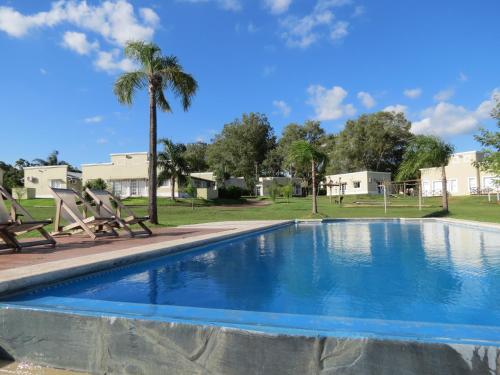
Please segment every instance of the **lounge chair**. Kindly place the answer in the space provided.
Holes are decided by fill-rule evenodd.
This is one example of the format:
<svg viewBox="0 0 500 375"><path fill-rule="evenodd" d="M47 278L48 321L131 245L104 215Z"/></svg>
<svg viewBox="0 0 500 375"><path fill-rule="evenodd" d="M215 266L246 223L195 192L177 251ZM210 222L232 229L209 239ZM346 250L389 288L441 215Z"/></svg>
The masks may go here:
<svg viewBox="0 0 500 375"><path fill-rule="evenodd" d="M56 202L56 207L55 230L51 235L65 235L82 232L82 231L94 240L98 237L105 236L118 236L117 232L112 227L117 225L116 217L101 217L95 212L91 205L86 202L81 195L71 189L49 188ZM82 203L86 211L86 215L84 215L78 206L78 203ZM63 227L61 219L64 219L69 223Z"/></svg>
<svg viewBox="0 0 500 375"><path fill-rule="evenodd" d="M126 230L131 237L139 235L145 235L149 236L152 235L152 231L143 223L149 219L149 217L138 217L115 196L109 192L104 190L92 190L87 188L86 193L92 198L96 205L96 212L102 217L106 217L115 218L120 228ZM130 226L135 224L139 225L143 229L135 232ZM114 208L116 205L116 211Z"/></svg>
<svg viewBox="0 0 500 375"><path fill-rule="evenodd" d="M35 220L8 192L4 187L0 186L0 238L6 244L0 244L0 249L13 249L16 251L20 251L24 248L36 246L48 245L53 248L57 243L53 238L44 228L47 225L51 224L53 220ZM43 240L25 241L18 241L16 237L24 233L37 230L44 238ZM11 209L10 214L3 200L9 201L11 205Z"/></svg>

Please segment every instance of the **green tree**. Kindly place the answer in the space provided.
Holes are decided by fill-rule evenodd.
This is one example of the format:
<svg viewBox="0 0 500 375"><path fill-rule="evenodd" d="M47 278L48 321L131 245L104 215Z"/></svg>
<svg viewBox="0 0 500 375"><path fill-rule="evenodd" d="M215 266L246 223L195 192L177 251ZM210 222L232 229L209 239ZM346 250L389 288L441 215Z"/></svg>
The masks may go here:
<svg viewBox="0 0 500 375"><path fill-rule="evenodd" d="M283 167L285 159L281 151L277 148L272 148L274 149L269 150L265 159L262 164L262 172L264 176L275 177L283 176Z"/></svg>
<svg viewBox="0 0 500 375"><path fill-rule="evenodd" d="M330 162L328 169L330 173L352 172L364 170L396 172L409 141L412 137L410 130L411 124L402 113L388 112L379 112L372 114L364 114L354 120L347 121L345 127L335 138L335 146L328 151Z"/></svg>
<svg viewBox="0 0 500 375"><path fill-rule="evenodd" d="M483 159L478 164L481 169L492 172L498 176L500 176L500 131L491 131L481 128L479 134L474 136L477 141L481 143L483 147L482 151L484 155ZM497 120L497 128L500 130L500 97L496 97L497 103L495 108L492 113L492 117Z"/></svg>
<svg viewBox="0 0 500 375"><path fill-rule="evenodd" d="M207 143L201 142L197 142L195 143L190 143L186 145L186 150L184 153L184 157L188 165L190 170L194 172L203 172L207 171L209 167L207 160L207 150L208 146Z"/></svg>
<svg viewBox="0 0 500 375"><path fill-rule="evenodd" d="M190 74L186 73L175 56L163 56L160 47L155 44L140 41L128 42L125 48L125 55L139 65L138 70L122 74L116 81L114 85L114 92L120 103L130 105L132 104L134 96L139 89L148 89L150 118L149 129L149 215L151 223L158 224L157 205L157 107L166 112L171 112L171 106L166 96L166 91L170 90L174 96L181 99L183 110L187 111L191 105L191 101L197 90L198 86L196 81Z"/></svg>
<svg viewBox="0 0 500 375"><path fill-rule="evenodd" d="M96 190L101 190L103 191L108 189L107 183L101 178L97 178L99 179L91 180L87 181L83 187L84 193L84 199L89 202L91 203L92 199L85 191L85 189Z"/></svg>
<svg viewBox="0 0 500 375"><path fill-rule="evenodd" d="M191 202L192 210L194 210L194 200L197 196L197 188L194 183L192 178L188 176L186 185L184 189L185 193L188 194L191 199Z"/></svg>
<svg viewBox="0 0 500 375"><path fill-rule="evenodd" d="M293 185L291 182L287 184L283 186L282 185L281 191L284 197L286 198L288 204L293 195Z"/></svg>
<svg viewBox="0 0 500 375"><path fill-rule="evenodd" d="M23 168L27 166L51 166L64 165L68 165L68 170L75 172L80 172L80 170L69 163L63 160L59 160L59 151L55 150L48 155L46 159L39 158L35 159L30 163L23 159L19 159L16 163L16 167L21 165Z"/></svg>
<svg viewBox="0 0 500 375"><path fill-rule="evenodd" d="M281 188L279 184L275 181L272 181L270 188L270 196L272 201L275 202L278 198L279 197L281 192Z"/></svg>
<svg viewBox="0 0 500 375"><path fill-rule="evenodd" d="M19 187L23 186L22 180L24 176L23 169L14 167L11 165L4 162L0 161L0 167L4 172L3 181L3 185L10 193L12 190L12 188Z"/></svg>
<svg viewBox="0 0 500 375"><path fill-rule="evenodd" d="M292 143L290 150L289 159L297 165L304 166L309 165L310 167L312 179L312 214L318 214L317 205L317 196L316 192L317 188L317 184L316 177L318 169L322 164L325 164L327 158L325 154L320 150L318 146L304 140L299 140Z"/></svg>
<svg viewBox="0 0 500 375"><path fill-rule="evenodd" d="M397 180L404 180L414 178L419 175L419 170L423 168L440 167L442 178L442 204L444 212L448 212L448 197L446 171L445 167L448 163L450 158L454 151L454 147L437 137L433 136L417 135L410 142L403 156L403 160L396 176Z"/></svg>
<svg viewBox="0 0 500 375"><path fill-rule="evenodd" d="M219 182L229 175L244 177L249 190L254 190L256 180L262 169L262 165L269 151L275 147L276 141L273 130L266 116L258 113L252 113L248 114L243 114L242 118L225 125L221 133L215 136L213 143L208 148L207 155L210 168L215 172Z"/></svg>
<svg viewBox="0 0 500 375"><path fill-rule="evenodd" d="M170 180L171 188L171 197L173 201L175 198L175 187L176 181L180 187L185 181L185 177L189 172L189 168L184 155L186 148L184 144L179 143L175 144L170 139L162 139L158 142L163 145L164 150L158 154L158 168L160 172L158 176L158 185L162 185L165 181Z"/></svg>

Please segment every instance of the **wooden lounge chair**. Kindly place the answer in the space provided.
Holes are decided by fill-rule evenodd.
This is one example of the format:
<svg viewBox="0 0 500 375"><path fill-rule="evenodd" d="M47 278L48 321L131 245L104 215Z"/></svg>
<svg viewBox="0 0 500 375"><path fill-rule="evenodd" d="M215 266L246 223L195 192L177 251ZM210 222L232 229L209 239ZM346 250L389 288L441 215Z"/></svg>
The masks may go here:
<svg viewBox="0 0 500 375"><path fill-rule="evenodd" d="M120 228L126 230L131 237L139 235L145 235L149 236L152 235L152 231L143 223L149 219L149 217L138 217L115 196L109 192L104 190L92 190L87 188L86 193L92 198L96 205L96 210L100 217L106 217L115 218ZM132 230L130 226L136 224L140 226L143 230L136 231ZM116 205L116 211L114 208Z"/></svg>
<svg viewBox="0 0 500 375"><path fill-rule="evenodd" d="M65 235L82 232L82 231L94 240L98 237L105 236L118 236L117 232L112 227L118 225L115 216L107 217L101 217L95 212L91 205L86 202L81 195L71 189L49 188L56 202L56 207L55 230L51 235ZM85 216L78 206L78 202L82 204L87 212ZM61 219L65 220L69 223L63 227Z"/></svg>
<svg viewBox="0 0 500 375"><path fill-rule="evenodd" d="M24 248L36 246L48 245L53 248L57 243L53 238L44 228L47 225L51 224L53 220L35 220L8 192L4 187L0 186L0 238L5 243L0 245L0 249L13 249L16 251L20 251ZM16 237L24 233L37 230L44 238L43 240L25 241L18 241ZM4 200L9 201L11 205L10 214L7 209Z"/></svg>

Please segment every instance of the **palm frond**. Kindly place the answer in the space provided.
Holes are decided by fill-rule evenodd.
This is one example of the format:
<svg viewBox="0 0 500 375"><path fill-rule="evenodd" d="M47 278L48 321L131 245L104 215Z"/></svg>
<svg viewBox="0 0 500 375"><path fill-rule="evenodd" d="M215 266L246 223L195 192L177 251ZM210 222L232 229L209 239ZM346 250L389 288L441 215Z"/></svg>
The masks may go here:
<svg viewBox="0 0 500 375"><path fill-rule="evenodd" d="M160 74L162 78L162 89L171 89L175 96L181 98L183 107L186 112L189 108L192 100L198 88L198 83L191 75L185 72L175 56L170 56L159 58L156 62L157 73Z"/></svg>
<svg viewBox="0 0 500 375"><path fill-rule="evenodd" d="M171 112L171 109L170 105L167 100L162 89L160 88L155 91L156 102L162 111L167 112Z"/></svg>
<svg viewBox="0 0 500 375"><path fill-rule="evenodd" d="M122 74L115 82L113 90L120 103L125 104L131 105L133 100L134 95L137 90L147 87L147 77L145 73L141 71L135 71Z"/></svg>
<svg viewBox="0 0 500 375"><path fill-rule="evenodd" d="M125 56L138 63L145 69L143 70L151 75L154 71L154 62L158 59L161 54L161 50L160 47L153 43L149 43L142 41L131 41L126 44L124 54L125 52Z"/></svg>

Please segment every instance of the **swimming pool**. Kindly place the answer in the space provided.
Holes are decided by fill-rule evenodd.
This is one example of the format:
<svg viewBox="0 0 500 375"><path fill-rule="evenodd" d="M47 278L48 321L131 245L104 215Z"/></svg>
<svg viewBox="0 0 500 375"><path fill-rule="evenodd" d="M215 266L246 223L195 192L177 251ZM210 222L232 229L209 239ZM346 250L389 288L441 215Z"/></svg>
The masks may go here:
<svg viewBox="0 0 500 375"><path fill-rule="evenodd" d="M350 337L368 337L417 340L434 342L483 343L500 346L500 230L432 221L389 221L339 221L319 223L301 223L236 238L178 253L78 278L7 298L3 303L12 306L95 315L105 314L163 321L193 322L263 331L296 334L317 334Z"/></svg>

